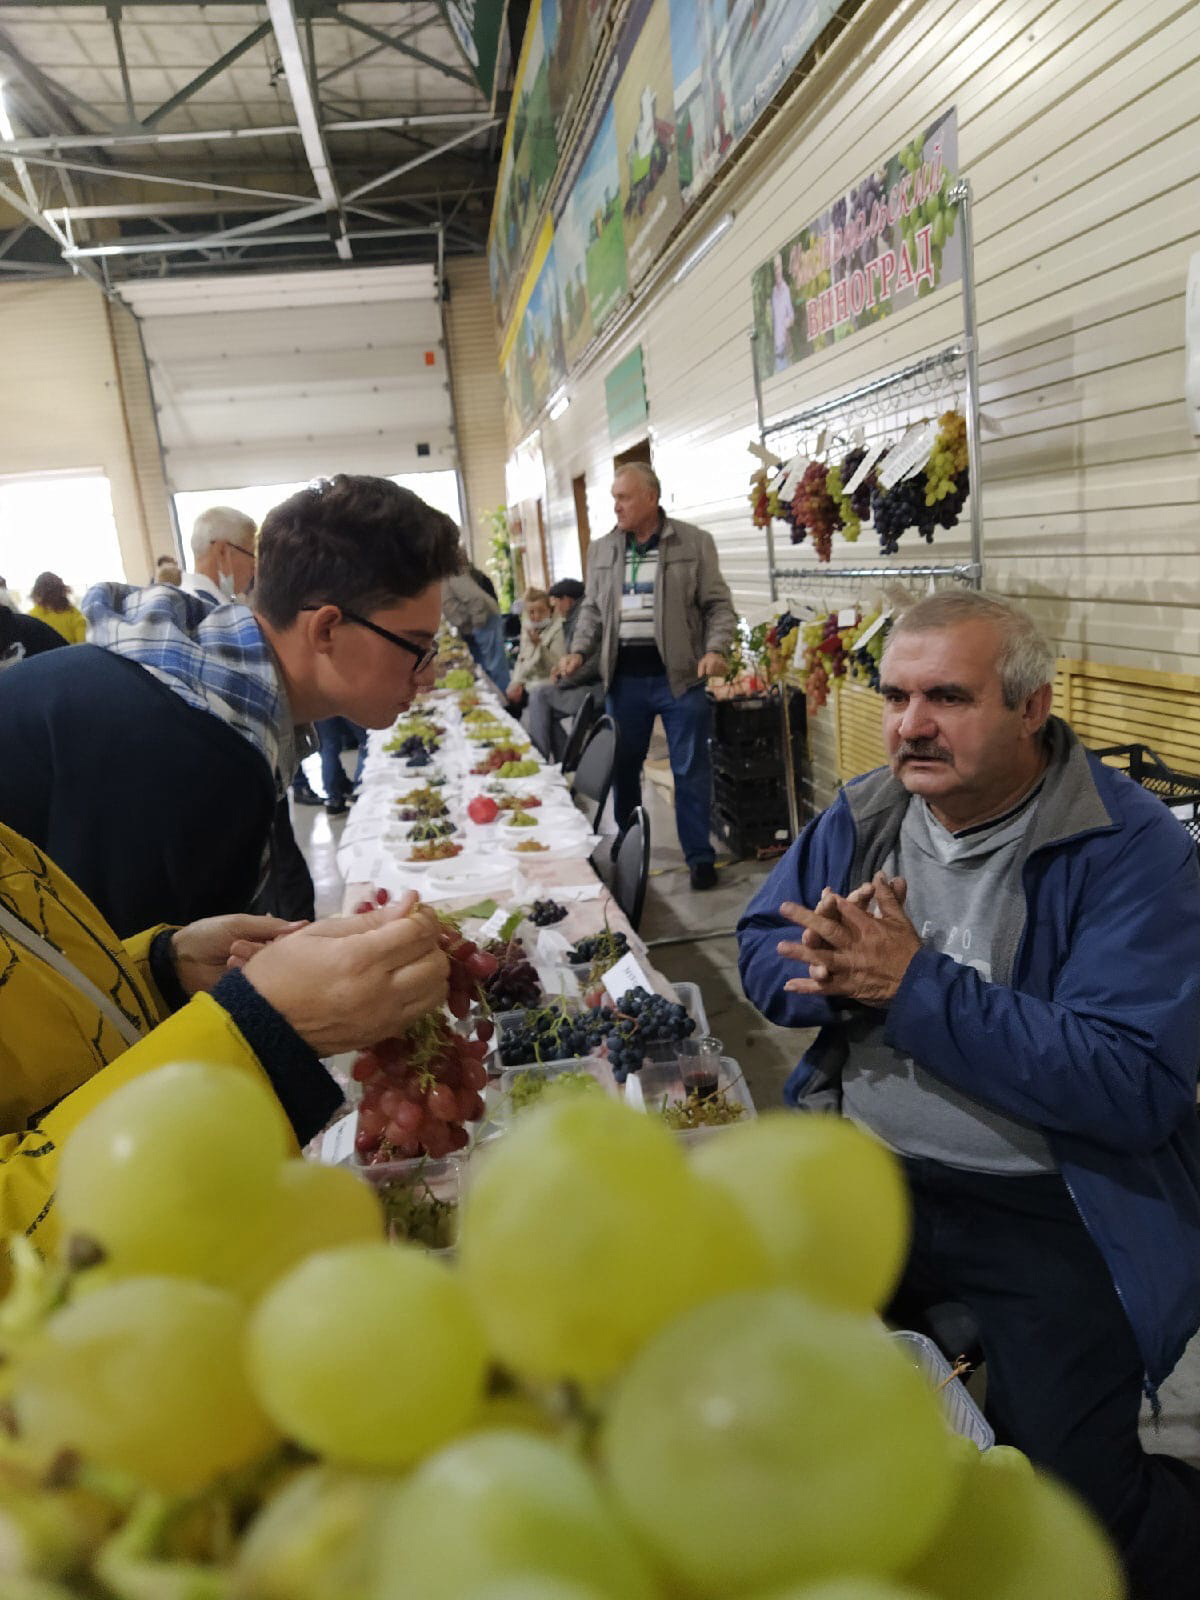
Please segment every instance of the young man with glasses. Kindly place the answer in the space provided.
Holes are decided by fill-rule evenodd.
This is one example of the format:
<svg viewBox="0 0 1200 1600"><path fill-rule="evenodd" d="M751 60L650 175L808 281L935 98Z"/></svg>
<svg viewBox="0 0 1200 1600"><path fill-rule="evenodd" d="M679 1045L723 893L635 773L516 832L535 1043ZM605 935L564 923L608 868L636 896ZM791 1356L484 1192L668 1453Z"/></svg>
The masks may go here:
<svg viewBox="0 0 1200 1600"><path fill-rule="evenodd" d="M38 666L70 651L53 652L5 673L0 688L0 818L50 855L97 904L118 934L245 908L270 872L269 838L274 811L309 744L308 725L321 718L346 717L366 728L389 726L431 680L444 579L459 570L459 529L449 518L384 478L340 476L311 485L268 513L259 535L253 605L213 605L166 587L97 586L84 599L90 639L69 671Z"/></svg>

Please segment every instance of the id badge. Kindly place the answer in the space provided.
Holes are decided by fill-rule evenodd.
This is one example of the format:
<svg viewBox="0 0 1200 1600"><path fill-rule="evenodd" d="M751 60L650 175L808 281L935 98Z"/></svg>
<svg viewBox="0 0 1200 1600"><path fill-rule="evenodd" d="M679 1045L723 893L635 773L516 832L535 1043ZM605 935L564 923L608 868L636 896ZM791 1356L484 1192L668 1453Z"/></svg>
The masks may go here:
<svg viewBox="0 0 1200 1600"><path fill-rule="evenodd" d="M641 612L653 609L653 593L625 593L621 594L621 611L626 612L636 611Z"/></svg>

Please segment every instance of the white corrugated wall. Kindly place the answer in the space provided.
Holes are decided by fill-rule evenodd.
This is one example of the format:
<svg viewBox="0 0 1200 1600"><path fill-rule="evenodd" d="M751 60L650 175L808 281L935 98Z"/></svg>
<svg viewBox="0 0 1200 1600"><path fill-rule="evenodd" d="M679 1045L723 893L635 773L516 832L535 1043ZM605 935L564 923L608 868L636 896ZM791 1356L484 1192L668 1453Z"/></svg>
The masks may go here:
<svg viewBox="0 0 1200 1600"><path fill-rule="evenodd" d="M576 542L571 477L586 471L593 531L612 525L608 493L613 453L633 440L608 438L602 376L638 340L643 344L654 454L671 510L712 529L740 604L752 614L767 598L763 536L751 526L745 495L754 412L749 348L751 271L840 192L953 104L958 110L960 168L974 186L984 445L987 584L1027 600L1066 656L1200 672L1200 459L1183 404L1183 304L1188 259L1200 246L1200 24L1194 0L918 0L898 5L869 0L813 82L779 118L735 185L713 201L695 236L732 205L737 216L729 232L680 285L650 297L583 379L572 384L572 409L543 430L552 546L566 561ZM766 412L778 414L952 342L962 325L958 293L952 289L768 382ZM937 557L965 554L965 537L938 535ZM832 770L822 726L813 755ZM833 561L850 559L850 548L836 545Z"/></svg>
<svg viewBox="0 0 1200 1600"><path fill-rule="evenodd" d="M117 311L112 325L104 296L89 281L0 285L0 476L68 471L97 471L107 475L126 576L133 582L146 581L153 569L155 555L173 550L156 447L150 449L144 369L133 358L124 313Z"/></svg>
<svg viewBox="0 0 1200 1600"><path fill-rule="evenodd" d="M466 492L469 532L477 557L486 554L487 538L479 523L485 512L505 504L505 441L503 388L498 369L498 343L486 261L478 257L450 258L445 265L450 294L444 310L450 378L453 388L460 463Z"/></svg>

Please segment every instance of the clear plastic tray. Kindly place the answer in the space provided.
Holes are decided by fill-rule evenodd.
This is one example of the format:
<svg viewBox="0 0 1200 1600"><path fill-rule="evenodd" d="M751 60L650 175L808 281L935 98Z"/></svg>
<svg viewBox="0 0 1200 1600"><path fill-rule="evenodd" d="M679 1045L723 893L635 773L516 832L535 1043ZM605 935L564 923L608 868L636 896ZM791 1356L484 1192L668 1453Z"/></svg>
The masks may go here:
<svg viewBox="0 0 1200 1600"><path fill-rule="evenodd" d="M682 1075L675 1059L667 1062L646 1061L639 1073L629 1075L624 1088L627 1103L639 1109L658 1110L665 1101L672 1104L682 1102L686 1093ZM721 1056L719 1060L718 1089L743 1107L743 1116L739 1122L756 1117L757 1113L741 1065L733 1058Z"/></svg>
<svg viewBox="0 0 1200 1600"><path fill-rule="evenodd" d="M465 1169L462 1155L455 1154L442 1159L427 1157L368 1165L355 1160L352 1169L378 1192L388 1217L388 1238L416 1243L434 1252L453 1249L457 1238L457 1222ZM445 1224L446 1230L443 1242L435 1243L420 1237L415 1238L399 1223L399 1209L388 1205L389 1194L396 1191L414 1192L423 1199L452 1207Z"/></svg>
<svg viewBox="0 0 1200 1600"><path fill-rule="evenodd" d="M595 1080L608 1095L615 1098L620 1096L619 1088L606 1061L598 1057L585 1057L504 1069L499 1080L499 1092L492 1119L498 1126L507 1127L521 1112L514 1109L511 1102L511 1091L516 1081L531 1074L548 1082L569 1073L585 1072Z"/></svg>
<svg viewBox="0 0 1200 1600"><path fill-rule="evenodd" d="M970 1440L983 1452L995 1443L994 1431L960 1379L954 1375L952 1366L935 1342L916 1331L897 1331L892 1334L892 1338L937 1391L946 1421L951 1430Z"/></svg>

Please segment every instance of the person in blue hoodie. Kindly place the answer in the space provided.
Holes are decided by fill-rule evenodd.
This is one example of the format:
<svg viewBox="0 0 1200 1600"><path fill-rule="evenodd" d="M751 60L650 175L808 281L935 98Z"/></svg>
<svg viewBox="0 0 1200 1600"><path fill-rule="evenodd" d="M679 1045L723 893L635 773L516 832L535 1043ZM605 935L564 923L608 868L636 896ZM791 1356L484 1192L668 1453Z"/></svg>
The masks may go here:
<svg viewBox="0 0 1200 1600"><path fill-rule="evenodd" d="M1139 1600L1194 1600L1200 1580L1200 1473L1170 1457L1143 1453L1138 1435L1140 1401L1168 1376L1200 1321L1200 867L1193 841L1161 801L1086 751L1063 720L1050 715L1055 657L1029 617L1005 599L946 591L920 600L897 619L882 661L883 732L890 765L854 781L803 831L739 920L739 965L746 995L771 1022L820 1032L787 1084L786 1099L800 1109L839 1111L873 1132L903 1158L915 1207L911 1253L890 1317L908 1327L948 1300L966 1307L977 1325L987 1367L987 1410L997 1434L1076 1487L1114 1533Z"/></svg>

